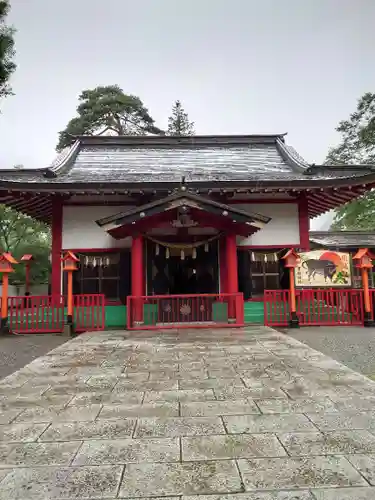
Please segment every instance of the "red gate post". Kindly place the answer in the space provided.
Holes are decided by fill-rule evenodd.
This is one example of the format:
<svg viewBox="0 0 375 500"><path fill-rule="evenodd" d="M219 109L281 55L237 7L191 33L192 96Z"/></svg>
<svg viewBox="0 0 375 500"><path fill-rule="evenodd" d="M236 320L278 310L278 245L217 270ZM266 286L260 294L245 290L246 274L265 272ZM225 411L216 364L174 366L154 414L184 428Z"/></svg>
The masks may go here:
<svg viewBox="0 0 375 500"><path fill-rule="evenodd" d="M362 248L364 249L359 249L355 256L353 256L353 260L357 260L358 262L355 266L361 269L363 290L364 296L364 326L368 327L370 326L374 326L374 320L372 316L372 306L370 298L368 272L373 266L372 261L375 257L367 248Z"/></svg>
<svg viewBox="0 0 375 500"><path fill-rule="evenodd" d="M9 273L14 272L12 265L18 263L13 257L10 253L4 253L0 255L0 273L2 273L2 294L1 311L1 315L0 334L5 335L11 333L10 330L8 320L8 293L9 277Z"/></svg>
<svg viewBox="0 0 375 500"><path fill-rule="evenodd" d="M295 282L295 269L299 257L297 253L291 248L282 258L286 260L285 267L289 269L289 275L290 301L290 311L289 326L292 328L299 328L299 319L296 312L296 305Z"/></svg>
<svg viewBox="0 0 375 500"><path fill-rule="evenodd" d="M78 269L77 265L78 259L73 252L67 251L62 258L63 267L63 271L68 272L67 279L68 277L67 288L67 319L66 324L64 328L64 333L67 335L72 335L74 332L73 309L73 271L76 271Z"/></svg>

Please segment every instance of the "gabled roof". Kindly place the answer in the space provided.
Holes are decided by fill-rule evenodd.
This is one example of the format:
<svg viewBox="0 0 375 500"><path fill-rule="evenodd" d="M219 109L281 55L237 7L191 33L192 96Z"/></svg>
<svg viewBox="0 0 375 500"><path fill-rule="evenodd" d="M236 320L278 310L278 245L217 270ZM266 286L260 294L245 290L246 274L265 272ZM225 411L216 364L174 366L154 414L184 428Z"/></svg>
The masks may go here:
<svg viewBox="0 0 375 500"><path fill-rule="evenodd" d="M216 217L216 222L219 218L226 228L237 234L246 235L252 234L266 225L272 218L263 215L238 209L234 206L230 206L190 192L186 191L186 187L182 185L179 191L167 197L97 220L96 223L114 237L121 237L140 231L139 227L148 225L147 219L155 220L155 216L159 220L164 223L174 215L180 209L184 209L195 215L195 218L208 220L204 213L210 214Z"/></svg>
<svg viewBox="0 0 375 500"><path fill-rule="evenodd" d="M351 167L311 166L300 157L293 148L285 144L284 134L271 135L199 136L185 137L163 136L86 136L78 138L75 143L60 154L49 168L34 170L0 170L0 181L18 184L28 183L54 186L55 188L86 184L96 186L104 183L109 185L149 183L156 184L179 183L182 176L190 183L219 182L257 183L262 182L282 184L290 183L309 184L312 180L329 181L333 179L344 179L373 173L375 179L375 171L371 166Z"/></svg>
<svg viewBox="0 0 375 500"><path fill-rule="evenodd" d="M128 197L142 197L144 193L150 198L165 197L176 189L184 178L190 190L197 193L225 197L238 196L246 203L249 196L261 194L284 197L294 202L304 198L309 217L314 217L354 199L375 187L375 165L310 165L299 156L294 149L285 143L285 134L270 135L219 135L182 137L172 136L92 136L78 137L75 143L61 153L49 167L37 169L0 169L0 202L46 222L51 221L52 201L58 195L66 199L76 194L87 195L88 204L91 195L117 195Z"/></svg>
<svg viewBox="0 0 375 500"><path fill-rule="evenodd" d="M375 232L367 231L310 231L310 241L320 246L328 248L344 248L375 248Z"/></svg>

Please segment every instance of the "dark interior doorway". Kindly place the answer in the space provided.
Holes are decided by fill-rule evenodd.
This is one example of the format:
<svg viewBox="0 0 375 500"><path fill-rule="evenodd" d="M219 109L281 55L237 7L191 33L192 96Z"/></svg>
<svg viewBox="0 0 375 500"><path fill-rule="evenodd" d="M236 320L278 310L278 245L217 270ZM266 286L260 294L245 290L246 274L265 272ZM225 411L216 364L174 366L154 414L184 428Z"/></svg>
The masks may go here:
<svg viewBox="0 0 375 500"><path fill-rule="evenodd" d="M219 289L218 264L218 246L216 241L197 247L194 252L190 249L184 250L182 259L180 249L170 249L168 253L164 247L157 248L155 244L149 241L147 249L147 291L148 295L174 295L197 294L211 294L218 293Z"/></svg>

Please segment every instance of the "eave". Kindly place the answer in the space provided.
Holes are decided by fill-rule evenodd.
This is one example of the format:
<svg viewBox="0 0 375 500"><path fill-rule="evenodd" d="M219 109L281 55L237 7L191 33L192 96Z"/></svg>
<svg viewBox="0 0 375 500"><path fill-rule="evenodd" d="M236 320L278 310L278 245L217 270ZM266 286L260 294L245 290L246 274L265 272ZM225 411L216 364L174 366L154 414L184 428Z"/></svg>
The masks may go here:
<svg viewBox="0 0 375 500"><path fill-rule="evenodd" d="M229 231L244 236L248 236L261 228L270 221L270 218L259 214L249 213L195 194L186 191L183 185L178 192L172 195L108 217L97 220L96 223L113 237L118 239L142 232L150 228L160 226L160 224L171 222L176 217L179 210L185 210L202 225L216 227L221 230Z"/></svg>

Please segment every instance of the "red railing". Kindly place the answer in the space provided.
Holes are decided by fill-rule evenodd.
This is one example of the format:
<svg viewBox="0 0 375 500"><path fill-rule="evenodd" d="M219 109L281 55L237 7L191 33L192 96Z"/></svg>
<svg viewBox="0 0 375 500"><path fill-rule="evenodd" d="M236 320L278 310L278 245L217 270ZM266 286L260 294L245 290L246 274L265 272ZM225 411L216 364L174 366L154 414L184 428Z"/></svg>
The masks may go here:
<svg viewBox="0 0 375 500"><path fill-rule="evenodd" d="M127 297L127 329L145 329L197 327L217 327L244 326L244 316L243 293L235 294L170 295L147 296L137 297L131 296Z"/></svg>
<svg viewBox="0 0 375 500"><path fill-rule="evenodd" d="M363 291L358 289L307 289L296 291L296 312L301 326L363 325L364 318L363 297ZM266 290L264 297L264 317L265 325L272 326L288 326L290 318L289 312L290 308L290 299L289 290Z"/></svg>
<svg viewBox="0 0 375 500"><path fill-rule="evenodd" d="M363 325L364 319L363 296L363 291L359 289L307 289L297 292L297 313L301 325L318 325L322 326L335 325Z"/></svg>
<svg viewBox="0 0 375 500"><path fill-rule="evenodd" d="M85 295L73 295L73 321L76 332L89 331L104 330L105 326L105 296L96 294L87 294Z"/></svg>
<svg viewBox="0 0 375 500"><path fill-rule="evenodd" d="M62 332L66 321L66 299L62 296L20 296L16 297L8 297L8 322L10 330L15 333L57 333ZM105 300L104 295L73 295L73 320L76 332L81 332L85 331L102 330L105 328Z"/></svg>
<svg viewBox="0 0 375 500"><path fill-rule="evenodd" d="M64 325L64 298L61 296L18 296L18 297L8 297L8 319L10 330L16 333L42 333L49 332L53 333L62 332Z"/></svg>
<svg viewBox="0 0 375 500"><path fill-rule="evenodd" d="M264 324L267 326L287 326L289 323L289 290L265 290L264 295Z"/></svg>

